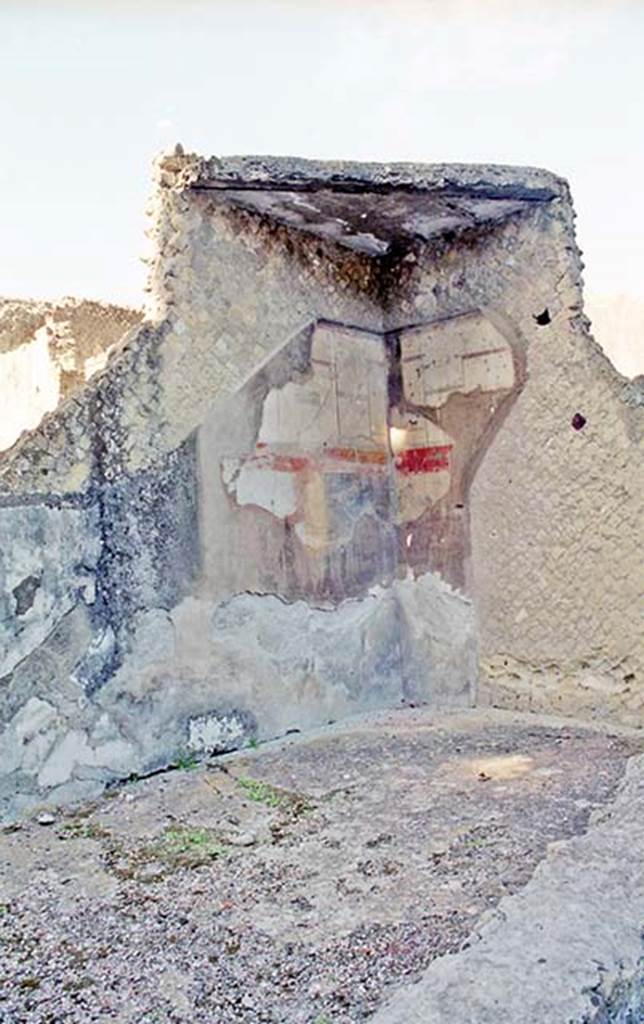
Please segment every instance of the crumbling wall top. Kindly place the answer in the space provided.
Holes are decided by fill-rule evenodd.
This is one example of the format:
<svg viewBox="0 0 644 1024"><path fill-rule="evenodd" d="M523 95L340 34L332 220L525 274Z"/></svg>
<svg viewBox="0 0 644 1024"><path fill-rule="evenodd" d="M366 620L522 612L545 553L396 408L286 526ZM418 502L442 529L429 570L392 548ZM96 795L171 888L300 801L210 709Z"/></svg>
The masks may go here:
<svg viewBox="0 0 644 1024"><path fill-rule="evenodd" d="M546 169L487 164L424 164L408 162L383 163L344 161L320 161L300 158L257 155L207 158L185 153L179 145L174 153L160 156L158 164L160 182L167 187L204 189L263 188L295 190L336 189L342 191L387 191L396 189L419 192L449 192L455 194L468 194L474 197L496 199L509 198L540 201L571 197L567 181Z"/></svg>
<svg viewBox="0 0 644 1024"><path fill-rule="evenodd" d="M55 301L46 301L0 297L0 354L13 351L31 342L37 329L47 324L53 333L57 326L65 325L75 349L84 355L93 355L110 347L121 338L123 334L142 319L142 313L138 310L104 302L71 297L65 297Z"/></svg>

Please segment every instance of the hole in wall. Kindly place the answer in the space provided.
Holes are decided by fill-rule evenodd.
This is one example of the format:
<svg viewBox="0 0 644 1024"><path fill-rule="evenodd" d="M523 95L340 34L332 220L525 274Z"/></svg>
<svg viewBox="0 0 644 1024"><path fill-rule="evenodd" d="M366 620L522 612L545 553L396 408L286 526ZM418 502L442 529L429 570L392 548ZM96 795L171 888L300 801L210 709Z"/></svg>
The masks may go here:
<svg viewBox="0 0 644 1024"><path fill-rule="evenodd" d="M581 430L585 425L587 423L587 419L581 413L577 412L573 416L571 422L572 427L577 431Z"/></svg>
<svg viewBox="0 0 644 1024"><path fill-rule="evenodd" d="M535 321L539 326L543 326L548 325L551 321L551 317L547 306L542 312L534 316Z"/></svg>

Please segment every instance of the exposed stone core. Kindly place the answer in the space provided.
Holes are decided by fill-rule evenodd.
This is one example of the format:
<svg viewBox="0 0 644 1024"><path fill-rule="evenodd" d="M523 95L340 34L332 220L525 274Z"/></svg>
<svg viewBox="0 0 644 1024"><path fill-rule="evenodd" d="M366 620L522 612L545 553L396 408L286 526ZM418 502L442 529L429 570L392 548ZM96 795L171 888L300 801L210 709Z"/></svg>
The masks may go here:
<svg viewBox="0 0 644 1024"><path fill-rule="evenodd" d="M114 777L154 770L191 751L220 750L372 708L422 702L445 709L482 701L581 712L636 724L643 720L641 601L641 390L616 373L586 332L570 196L564 181L542 170L492 167L332 164L273 158L204 159L177 154L159 161L148 319L125 337L104 369L13 446L0 463L1 572L0 652L3 798L10 815L47 800L60 803L93 793Z"/></svg>

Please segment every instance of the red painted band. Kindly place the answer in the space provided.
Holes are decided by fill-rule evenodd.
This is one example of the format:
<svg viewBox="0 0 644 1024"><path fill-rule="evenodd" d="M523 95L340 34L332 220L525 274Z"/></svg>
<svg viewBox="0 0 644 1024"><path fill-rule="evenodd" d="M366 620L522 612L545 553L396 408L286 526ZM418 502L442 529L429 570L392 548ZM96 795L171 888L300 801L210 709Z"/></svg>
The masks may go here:
<svg viewBox="0 0 644 1024"><path fill-rule="evenodd" d="M449 469L449 457L452 445L442 445L410 449L399 453L395 459L396 469L403 474L433 473Z"/></svg>

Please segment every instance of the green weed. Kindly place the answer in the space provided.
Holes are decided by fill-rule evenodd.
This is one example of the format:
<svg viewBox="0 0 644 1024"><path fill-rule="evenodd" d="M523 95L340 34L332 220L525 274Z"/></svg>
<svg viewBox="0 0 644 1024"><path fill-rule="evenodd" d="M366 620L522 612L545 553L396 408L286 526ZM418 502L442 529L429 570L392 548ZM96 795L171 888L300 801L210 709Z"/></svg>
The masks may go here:
<svg viewBox="0 0 644 1024"><path fill-rule="evenodd" d="M166 830L153 845L155 855L158 859L172 862L193 864L202 863L223 856L227 851L210 829L203 828L173 827Z"/></svg>
<svg viewBox="0 0 644 1024"><path fill-rule="evenodd" d="M178 755L176 762L176 766L179 770L188 771L192 771L199 767L199 758L193 752L184 752Z"/></svg>
<svg viewBox="0 0 644 1024"><path fill-rule="evenodd" d="M284 798L274 787L262 781L247 777L238 777L237 780L239 784L245 792L247 797L252 801L262 803L270 807L278 807L282 805Z"/></svg>
<svg viewBox="0 0 644 1024"><path fill-rule="evenodd" d="M57 830L59 838L64 839L87 838L98 840L108 838L110 834L104 827L94 822L73 818L70 820L64 821Z"/></svg>

